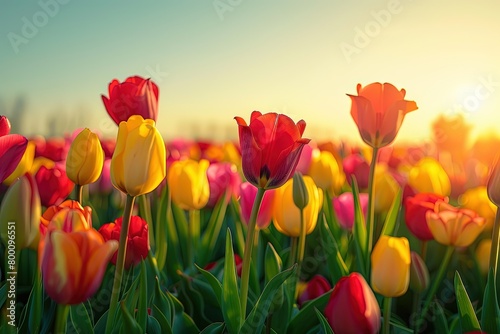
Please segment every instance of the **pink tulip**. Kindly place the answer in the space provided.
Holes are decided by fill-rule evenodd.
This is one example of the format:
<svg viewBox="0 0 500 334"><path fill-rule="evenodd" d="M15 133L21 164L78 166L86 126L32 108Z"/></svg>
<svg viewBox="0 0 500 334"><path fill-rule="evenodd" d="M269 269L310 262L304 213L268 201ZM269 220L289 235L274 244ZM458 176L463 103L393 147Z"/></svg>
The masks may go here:
<svg viewBox="0 0 500 334"><path fill-rule="evenodd" d="M308 173L310 165L312 160L313 150L313 146L309 143L305 145L304 146L300 156L299 161L295 170L295 172L299 172L305 175Z"/></svg>
<svg viewBox="0 0 500 334"><path fill-rule="evenodd" d="M312 300L322 295L328 291L332 288L330 284L326 278L320 275L315 275L307 284L306 288L299 296L297 301L299 306L301 306L307 301Z"/></svg>
<svg viewBox="0 0 500 334"><path fill-rule="evenodd" d="M0 137L5 136L9 134L11 129L11 125L10 122L7 117L2 115L1 117L0 115Z"/></svg>
<svg viewBox="0 0 500 334"><path fill-rule="evenodd" d="M225 196L225 202L228 203L232 195L239 197L239 188L241 181L241 179L237 171L236 166L230 163L213 163L208 167L207 174L210 190L210 196L207 205L208 207L213 208L222 196Z"/></svg>
<svg viewBox="0 0 500 334"><path fill-rule="evenodd" d="M346 192L337 197L333 198L333 207L339 223L341 227L347 230L352 230L354 223L354 200L353 196L351 192ZM360 205L363 213L366 219L367 212L368 200L368 194L360 193L359 195Z"/></svg>
<svg viewBox="0 0 500 334"><path fill-rule="evenodd" d="M351 186L351 178L353 175L356 179L359 189L364 189L368 188L368 183L369 173L370 167L368 163L361 155L357 154L352 154L348 156L343 160L343 169L346 176L347 181Z"/></svg>
<svg viewBox="0 0 500 334"><path fill-rule="evenodd" d="M248 182L245 182L240 184L240 201L242 219L247 225L250 218L251 212L257 192L257 188L253 185ZM264 195L257 218L256 224L259 229L264 229L270 224L272 216L272 208L274 197L275 190L267 190Z"/></svg>

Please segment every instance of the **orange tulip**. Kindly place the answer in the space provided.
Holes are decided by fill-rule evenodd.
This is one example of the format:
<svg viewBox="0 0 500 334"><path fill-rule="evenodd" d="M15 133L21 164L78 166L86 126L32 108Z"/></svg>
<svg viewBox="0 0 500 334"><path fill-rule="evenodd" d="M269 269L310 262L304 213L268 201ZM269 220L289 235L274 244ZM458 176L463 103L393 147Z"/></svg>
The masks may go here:
<svg viewBox="0 0 500 334"><path fill-rule="evenodd" d="M406 92L404 89L399 90L390 83L381 84L377 82L368 85L363 88L360 83L357 86L357 96L348 94L352 101L351 114L357 126L361 136L364 142L372 147L377 148L383 147L388 145L395 139L406 113L419 109L414 101L409 101L404 99Z"/></svg>

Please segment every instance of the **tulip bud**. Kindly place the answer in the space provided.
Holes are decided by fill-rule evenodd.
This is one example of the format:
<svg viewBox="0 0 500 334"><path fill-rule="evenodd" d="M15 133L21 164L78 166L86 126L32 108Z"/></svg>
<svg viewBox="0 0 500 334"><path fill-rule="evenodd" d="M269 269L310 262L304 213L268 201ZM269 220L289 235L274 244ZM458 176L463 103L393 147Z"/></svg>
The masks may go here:
<svg viewBox="0 0 500 334"><path fill-rule="evenodd" d="M484 218L486 222L485 230L490 230L493 225L495 218L497 209L496 205L491 202L488 197L487 188L484 186L478 186L480 187L471 188L464 192L459 198L459 203L462 208L469 209L474 211L480 216Z"/></svg>
<svg viewBox="0 0 500 334"><path fill-rule="evenodd" d="M410 279L410 266L411 260L409 243L407 239L403 237L394 237L382 235L374 246L371 256L372 266L371 283L374 291L379 293L386 297L397 297L402 295L407 291Z"/></svg>
<svg viewBox="0 0 500 334"><path fill-rule="evenodd" d="M315 275L306 285L299 295L298 300L298 305L301 306L307 301L312 300L322 295L328 291L332 288L330 284L326 279L326 278L320 275Z"/></svg>
<svg viewBox="0 0 500 334"><path fill-rule="evenodd" d="M355 219L355 215L354 200L352 192L346 192L337 197L333 198L333 207L339 224L343 229L351 231L353 227ZM367 214L368 198L368 194L364 193L359 193L359 200L361 209L365 218Z"/></svg>
<svg viewBox="0 0 500 334"><path fill-rule="evenodd" d="M308 205L309 199L308 193L301 173L295 173L293 177L293 199L295 206L301 210L302 210Z"/></svg>
<svg viewBox="0 0 500 334"><path fill-rule="evenodd" d="M380 213L388 212L399 190L399 186L397 182L388 170L386 165L379 165L375 172L374 181L374 186L376 194L374 198L374 206L375 212Z"/></svg>
<svg viewBox="0 0 500 334"><path fill-rule="evenodd" d="M93 133L87 128L86 128L78 134L71 144L66 161L66 171L70 180L76 184L81 185L89 184L95 182L99 177L102 171L104 158L104 153L97 135Z"/></svg>
<svg viewBox="0 0 500 334"><path fill-rule="evenodd" d="M74 188L74 184L69 179L66 174L64 166L59 163L56 163L53 168L46 168L45 166L41 166L35 176L35 179L40 193L41 203L44 206L48 207L54 205L58 205L64 201Z"/></svg>
<svg viewBox="0 0 500 334"><path fill-rule="evenodd" d="M313 153L312 159L308 173L313 179L318 187L332 194L338 194L345 180L345 177L337 161L331 152L316 150Z"/></svg>
<svg viewBox="0 0 500 334"><path fill-rule="evenodd" d="M0 137L10 134L11 126L10 122L7 117L2 115L1 117L0 115Z"/></svg>
<svg viewBox="0 0 500 334"><path fill-rule="evenodd" d="M494 203L497 207L500 206L500 162L497 160L492 171L488 180L487 187L487 191L489 199Z"/></svg>
<svg viewBox="0 0 500 334"><path fill-rule="evenodd" d="M209 194L210 189L207 174L207 170L209 166L209 162L206 160L202 160L198 162L190 159L178 161L173 162L169 169L167 179L170 189L173 202L183 209L188 210L203 208L208 203L210 192Z"/></svg>
<svg viewBox="0 0 500 334"><path fill-rule="evenodd" d="M413 290L417 292L421 292L427 289L429 285L430 280L429 273L428 269L423 259L415 252L411 250L411 255L410 278L410 285Z"/></svg>
<svg viewBox="0 0 500 334"><path fill-rule="evenodd" d="M439 162L432 158L428 157L422 159L413 167L411 169L409 173L408 184L418 192L431 193L437 194L442 196L446 196L450 195L451 187L450 179L444 169Z"/></svg>
<svg viewBox="0 0 500 334"><path fill-rule="evenodd" d="M213 208L223 195L226 204L228 203L233 195L237 198L239 194L239 188L241 181L241 179L234 164L228 163L216 163L211 163L207 170L207 174L209 185L209 199L207 205L207 207Z"/></svg>
<svg viewBox="0 0 500 334"><path fill-rule="evenodd" d="M346 176L347 181L351 186L351 180L352 176L354 176L358 185L359 189L364 189L368 188L370 167L368 163L361 155L357 154L351 154L344 159L342 164L343 166L343 170Z"/></svg>
<svg viewBox="0 0 500 334"><path fill-rule="evenodd" d="M258 189L252 184L248 182L245 182L240 184L240 203L241 213L242 219L245 224L248 224L251 214L255 199ZM265 191L260 207L257 217L256 225L258 229L263 229L267 228L271 221L272 217L273 202L275 196L275 192L274 188L269 190Z"/></svg>
<svg viewBox="0 0 500 334"><path fill-rule="evenodd" d="M381 323L381 312L377 301L371 289L363 277L358 273L355 272L350 275L341 278L334 287L324 313L331 327L336 334L353 333L360 333L373 334L378 333Z"/></svg>
<svg viewBox="0 0 500 334"><path fill-rule="evenodd" d="M20 250L28 247L37 236L39 232L38 228L41 211L40 199L36 184L30 175L26 174L14 182L7 191L0 207L0 237L6 246L9 234L8 230L15 226L15 237L16 249Z"/></svg>

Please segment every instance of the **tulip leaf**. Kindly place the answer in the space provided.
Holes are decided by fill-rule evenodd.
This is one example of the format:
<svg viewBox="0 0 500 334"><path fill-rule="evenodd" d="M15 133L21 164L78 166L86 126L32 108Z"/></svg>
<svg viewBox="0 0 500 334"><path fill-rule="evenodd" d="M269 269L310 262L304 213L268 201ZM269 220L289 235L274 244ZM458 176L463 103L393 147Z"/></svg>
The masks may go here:
<svg viewBox="0 0 500 334"><path fill-rule="evenodd" d="M181 251L184 267L185 268L191 267L192 263L189 263L188 253L188 243L190 242L188 232L188 223L185 212L173 202L171 202L171 206L174 220L174 225L177 229L178 241L179 242L177 246Z"/></svg>
<svg viewBox="0 0 500 334"><path fill-rule="evenodd" d="M434 318L433 322L435 329L437 333L449 333L449 331L448 322L445 314L443 308L439 302L437 302L433 304L433 312ZM424 318L423 321L425 321Z"/></svg>
<svg viewBox="0 0 500 334"><path fill-rule="evenodd" d="M163 332L160 324L158 320L153 317L149 316L148 315L147 322L147 328L146 333L151 334L161 334L166 332Z"/></svg>
<svg viewBox="0 0 500 334"><path fill-rule="evenodd" d="M348 275L349 271L347 266L339 250L338 246L337 241L334 237L326 221L326 218L323 214L323 223L319 222L320 227L321 245L322 250L326 253L326 260L329 272L331 277L331 281L335 284L341 277Z"/></svg>
<svg viewBox="0 0 500 334"><path fill-rule="evenodd" d="M152 309L152 315L158 318L157 311L161 314L169 324L173 322L173 313L174 315L173 305L171 301L161 289L159 283L159 279L160 278L156 277L155 291L153 301L153 306L156 307ZM162 322L159 323L162 325Z"/></svg>
<svg viewBox="0 0 500 334"><path fill-rule="evenodd" d="M199 258L198 263L202 266L206 265L214 253L216 242L221 230L226 212L227 206L228 206L225 199L225 196L221 196L221 197L214 208L211 215L206 229L201 240L201 248L199 254Z"/></svg>
<svg viewBox="0 0 500 334"><path fill-rule="evenodd" d="M153 305L151 309L152 309L152 313L157 321L158 321L162 333L173 334L173 332L170 324L166 317L158 307L159 306Z"/></svg>
<svg viewBox="0 0 500 334"><path fill-rule="evenodd" d="M488 274L488 279L484 293L483 305L482 307L481 324L482 330L487 333L500 333L500 310L498 306L496 286L492 267Z"/></svg>
<svg viewBox="0 0 500 334"><path fill-rule="evenodd" d="M325 334L334 334L334 333L332 329L324 315L316 308L314 308L314 309L322 327Z"/></svg>
<svg viewBox="0 0 500 334"><path fill-rule="evenodd" d="M203 269L196 265L195 264L196 267L207 281L210 284L219 304L220 306L221 304L222 290L222 285L214 275L208 271Z"/></svg>
<svg viewBox="0 0 500 334"><path fill-rule="evenodd" d="M481 330L479 323L472 305L459 273L458 274L458 270L455 274L454 287L455 285L455 292L457 300L457 305L459 313L462 332L466 332L478 330Z"/></svg>
<svg viewBox="0 0 500 334"><path fill-rule="evenodd" d="M72 305L70 309L70 319L74 330L78 333L94 333L91 320L89 316L88 312L84 304L82 303L76 305Z"/></svg>
<svg viewBox="0 0 500 334"><path fill-rule="evenodd" d="M31 333L39 333L40 329L42 317L43 300L42 287L42 280L41 275L38 271L33 282L33 287L28 300L29 320L28 327ZM0 290L0 296L2 293Z"/></svg>
<svg viewBox="0 0 500 334"><path fill-rule="evenodd" d="M181 302L177 298L167 291L166 294L167 298L169 299L173 306L174 314L174 318L172 324L172 329L173 333L193 334L197 334L200 332L198 328L191 317L184 312L184 308Z"/></svg>
<svg viewBox="0 0 500 334"><path fill-rule="evenodd" d="M202 325L208 324L212 322L207 316L207 312L217 307L218 303L209 284L195 277L191 277L183 273L181 275L181 284L178 295L180 300L185 307L185 312L190 315L197 324ZM206 304L212 302L212 307L207 307Z"/></svg>
<svg viewBox="0 0 500 334"><path fill-rule="evenodd" d="M143 331L140 326L134 318L127 309L124 302L120 302L120 306L121 312L123 316L123 321L122 325L120 329L120 333L131 333L135 334L135 333L139 334L144 332Z"/></svg>
<svg viewBox="0 0 500 334"><path fill-rule="evenodd" d="M301 334L307 332L311 328L317 325L319 322L318 318L317 318L315 309L323 310L326 306L331 295L332 290L330 290L317 298L304 304L299 312L293 317L288 326L288 333L293 334Z"/></svg>
<svg viewBox="0 0 500 334"><path fill-rule="evenodd" d="M173 210L173 204L170 198L168 198L168 202L166 218L167 240L167 253L169 256L169 261L166 261L168 277L173 278L178 278L178 271L182 269L181 261L182 255L181 243L179 239L179 235L177 231L176 225L179 223L174 219Z"/></svg>
<svg viewBox="0 0 500 334"><path fill-rule="evenodd" d="M296 265L284 271L273 277L269 283L265 286L264 290L260 296L252 310L246 319L241 329L242 333L261 333L270 308L272 306L272 302L276 293L283 284L290 276L294 274L297 268L297 265Z"/></svg>
<svg viewBox="0 0 500 334"><path fill-rule="evenodd" d="M221 334L225 333L225 324L220 322L216 322L218 323L213 323L208 326L201 331L200 334Z"/></svg>
<svg viewBox="0 0 500 334"><path fill-rule="evenodd" d="M146 332L148 312L147 309L147 281L146 266L144 261L141 261L141 265L139 279L140 279L139 286L139 295L138 302L137 319L139 324L143 331Z"/></svg>
<svg viewBox="0 0 500 334"><path fill-rule="evenodd" d="M365 265L369 260L369 256L367 253L367 242L368 242L366 226L360 203L359 196L359 192L356 180L353 176L351 183L354 203L355 219L353 229L354 240L356 253L356 258L358 261L359 270L362 275L367 279L369 273L365 270L370 267Z"/></svg>
<svg viewBox="0 0 500 334"><path fill-rule="evenodd" d="M282 268L282 261L280 257L276 251L271 243L268 243L266 247L265 256L265 278L266 282L268 282L275 276L280 273L280 272Z"/></svg>
<svg viewBox="0 0 500 334"><path fill-rule="evenodd" d="M7 299L7 285L5 282L0 288L0 308L3 307L3 306Z"/></svg>
<svg viewBox="0 0 500 334"><path fill-rule="evenodd" d="M239 332L242 318L241 312L240 296L238 288L236 270L232 245L232 237L230 229L228 227L226 235L226 244L224 266L224 270L222 286L222 311L225 322L229 332L231 333L235 333Z"/></svg>
<svg viewBox="0 0 500 334"><path fill-rule="evenodd" d="M400 187L399 190L396 196L395 197L390 209L386 217L381 235L385 235L392 236L394 233L399 212L400 212L401 205L402 191Z"/></svg>
<svg viewBox="0 0 500 334"><path fill-rule="evenodd" d="M160 197L159 206L157 210L157 216L156 223L154 227L155 231L154 235L156 239L155 246L156 244L155 255L157 262L158 269L161 273L166 262L168 247L168 240L167 227L168 221L164 221L170 211L170 197L169 190L168 186L165 186Z"/></svg>

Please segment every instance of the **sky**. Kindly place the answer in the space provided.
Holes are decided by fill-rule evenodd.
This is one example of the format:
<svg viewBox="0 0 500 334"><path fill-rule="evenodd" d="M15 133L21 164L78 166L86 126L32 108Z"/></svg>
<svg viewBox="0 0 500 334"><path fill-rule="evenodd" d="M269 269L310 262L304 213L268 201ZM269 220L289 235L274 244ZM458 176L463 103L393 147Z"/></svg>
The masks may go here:
<svg viewBox="0 0 500 334"><path fill-rule="evenodd" d="M355 94L357 83L388 82L406 90L406 99L416 101L419 109L407 115L397 140L416 141L430 139L430 125L440 113L451 117L462 114L473 127L473 134L500 129L500 19L500 2L493 0L472 1L458 0L370 0L360 1L314 0L228 0L100 1L53 0L27 1L5 0L0 5L0 112L11 115L23 110L17 129L25 135L42 134L51 136L86 126L107 136L115 136L117 127L108 116L102 103L101 94L107 94L108 83L115 78L121 81L132 75L150 77L160 88L158 127L166 139L183 138L226 140L238 137L234 115L249 119L252 110L285 113L295 120L304 119L307 124L305 136L314 139L344 139L362 142L350 114L350 100L346 94Z"/></svg>

